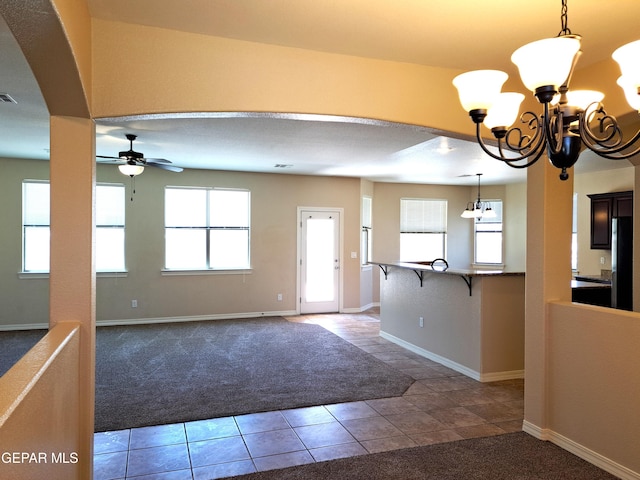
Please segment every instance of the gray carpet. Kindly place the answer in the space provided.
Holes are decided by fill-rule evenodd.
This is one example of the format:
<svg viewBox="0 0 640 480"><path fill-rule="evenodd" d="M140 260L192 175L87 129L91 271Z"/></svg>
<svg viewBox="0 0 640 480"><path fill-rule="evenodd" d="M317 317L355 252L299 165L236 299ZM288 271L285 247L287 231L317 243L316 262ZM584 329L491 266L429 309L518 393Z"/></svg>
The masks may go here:
<svg viewBox="0 0 640 480"><path fill-rule="evenodd" d="M245 475L230 478L237 480L319 480L334 479L367 480L521 480L527 479L548 480L615 480L613 476L551 443L538 440L522 432L490 437L467 440L361 456Z"/></svg>
<svg viewBox="0 0 640 480"><path fill-rule="evenodd" d="M31 330L27 331L0 331L0 376L4 375L7 371L31 349L47 332L47 330Z"/></svg>
<svg viewBox="0 0 640 480"><path fill-rule="evenodd" d="M278 317L243 320L213 321L98 328L97 334L96 371L96 431L106 431L126 428L182 422L242 414L402 395L413 382L412 378L401 373L318 325L292 323Z"/></svg>

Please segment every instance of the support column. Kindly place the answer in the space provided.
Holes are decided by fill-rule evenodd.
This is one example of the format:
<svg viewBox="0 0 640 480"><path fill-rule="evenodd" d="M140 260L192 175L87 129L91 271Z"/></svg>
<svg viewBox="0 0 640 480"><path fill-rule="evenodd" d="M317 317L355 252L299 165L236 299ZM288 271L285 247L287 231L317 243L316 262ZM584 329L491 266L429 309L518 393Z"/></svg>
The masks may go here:
<svg viewBox="0 0 640 480"><path fill-rule="evenodd" d="M78 419L79 430L77 438L80 479L92 479L95 388L95 289L94 238L95 227L94 208L95 174L95 125L92 120L72 117L51 116L51 151L50 174L51 201L50 284L50 328L61 322L79 322L81 326L80 339L79 377L80 391Z"/></svg>
<svg viewBox="0 0 640 480"><path fill-rule="evenodd" d="M545 157L527 171L527 249L526 272L525 323L525 418L524 429L539 438L545 439L545 430L548 426L549 397L548 392L548 375L553 366L547 363L548 328L547 303L554 300L571 301L571 244L572 218L573 168L570 172L570 179L562 182L558 177L560 171L549 163Z"/></svg>

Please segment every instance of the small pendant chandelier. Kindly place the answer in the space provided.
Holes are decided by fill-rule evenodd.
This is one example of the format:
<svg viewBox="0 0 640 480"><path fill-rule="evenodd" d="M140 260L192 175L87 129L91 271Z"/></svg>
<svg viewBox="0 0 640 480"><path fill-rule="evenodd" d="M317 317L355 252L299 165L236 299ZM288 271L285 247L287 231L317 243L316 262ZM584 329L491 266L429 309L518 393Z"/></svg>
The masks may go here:
<svg viewBox="0 0 640 480"><path fill-rule="evenodd" d="M496 218L496 213L491 207L490 203L481 201L480 190L480 179L483 173L478 173L478 191L477 202L468 202L467 206L461 215L462 218Z"/></svg>
<svg viewBox="0 0 640 480"><path fill-rule="evenodd" d="M573 166L584 146L602 157L615 160L628 159L640 152L640 146L634 146L640 138L640 130L626 142L615 117L607 114L602 103L603 93L594 91L570 91L569 82L580 54L580 36L572 34L567 25L567 2L562 0L561 22L562 28L558 36L529 43L514 52L511 59L518 67L522 81L544 107L541 115L528 111L519 116L520 126L511 127L516 121L524 94L500 91L508 76L505 72L493 70L480 70L463 73L454 78L453 83L458 90L461 103L476 125L476 138L484 152L514 168L526 168L534 164L546 150L551 163L561 170L560 180L568 179L567 169ZM619 63L622 74L617 81L631 107L640 113L640 39L616 49L611 57ZM498 142L498 154L489 150L481 137L481 126L484 122Z"/></svg>

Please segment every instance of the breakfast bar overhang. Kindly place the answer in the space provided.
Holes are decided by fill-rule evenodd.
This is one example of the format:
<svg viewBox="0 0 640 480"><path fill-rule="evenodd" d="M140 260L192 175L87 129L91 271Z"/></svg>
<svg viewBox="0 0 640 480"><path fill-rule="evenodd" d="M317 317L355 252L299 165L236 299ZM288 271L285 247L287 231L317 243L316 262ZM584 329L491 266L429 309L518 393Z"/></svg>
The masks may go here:
<svg viewBox="0 0 640 480"><path fill-rule="evenodd" d="M488 269L468 269L450 268L445 263L437 265L431 262L370 262L380 267L380 316L382 337L477 380L485 382L519 378L524 378L524 343L525 277L524 272Z"/></svg>

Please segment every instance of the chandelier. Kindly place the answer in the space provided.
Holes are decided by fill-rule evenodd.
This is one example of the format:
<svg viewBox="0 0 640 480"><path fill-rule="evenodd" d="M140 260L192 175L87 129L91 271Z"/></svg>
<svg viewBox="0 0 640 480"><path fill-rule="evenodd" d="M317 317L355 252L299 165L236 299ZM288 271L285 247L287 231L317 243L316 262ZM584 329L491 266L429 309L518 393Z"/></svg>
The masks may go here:
<svg viewBox="0 0 640 480"><path fill-rule="evenodd" d="M520 126L512 126L518 118L519 109L525 95L513 92L500 92L508 74L495 70L478 70L464 73L454 78L453 83L458 91L461 103L476 125L476 138L484 152L514 168L526 168L532 165L546 152L551 163L561 170L560 180L568 179L567 169L573 166L584 146L604 158L615 160L628 159L640 152L640 146L634 147L640 138L640 131L626 141L616 118L606 113L602 101L604 94L594 91L569 91L569 82L580 54L580 36L572 34L567 25L567 0L562 0L561 29L557 37L536 41L523 46L514 52L511 59L518 68L523 83L544 107L541 115L528 111L519 116ZM640 39L616 49L611 57L619 64L622 74L617 81L631 107L640 113ZM483 123L490 129L498 144L498 154L492 152L483 141L480 128Z"/></svg>
<svg viewBox="0 0 640 480"><path fill-rule="evenodd" d="M482 175L482 173L478 173L478 191L477 202L468 202L467 206L461 215L462 218L496 218L496 213L491 207L490 203L481 201L480 190L480 178Z"/></svg>

